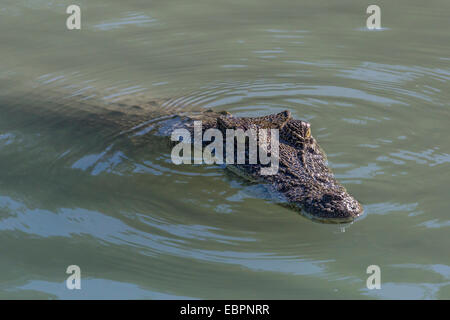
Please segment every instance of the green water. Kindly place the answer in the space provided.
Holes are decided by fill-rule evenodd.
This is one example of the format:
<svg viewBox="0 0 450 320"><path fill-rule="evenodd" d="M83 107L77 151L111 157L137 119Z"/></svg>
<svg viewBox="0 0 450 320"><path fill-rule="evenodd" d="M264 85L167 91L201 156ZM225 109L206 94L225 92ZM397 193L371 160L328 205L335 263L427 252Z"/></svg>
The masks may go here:
<svg viewBox="0 0 450 320"><path fill-rule="evenodd" d="M318 1L104 0L89 1L3 0L0 4L0 250L0 298L270 298L279 299L344 298L450 299L449 215L450 121L450 3L446 1L375 1L381 7L381 31L366 30L368 1ZM296 118L308 120L337 177L366 209L363 218L343 227L315 223L266 199L259 186L247 183L215 166L174 166L160 139L132 151L111 128L87 128L73 119L78 109L88 105L94 109L120 102L126 95L166 99L161 109L209 108L230 111L239 115L260 115L289 109ZM81 30L66 30L67 5L78 4L82 11ZM66 289L66 267L75 264L81 268L81 290ZM381 290L369 290L366 286L368 265L381 267Z"/></svg>

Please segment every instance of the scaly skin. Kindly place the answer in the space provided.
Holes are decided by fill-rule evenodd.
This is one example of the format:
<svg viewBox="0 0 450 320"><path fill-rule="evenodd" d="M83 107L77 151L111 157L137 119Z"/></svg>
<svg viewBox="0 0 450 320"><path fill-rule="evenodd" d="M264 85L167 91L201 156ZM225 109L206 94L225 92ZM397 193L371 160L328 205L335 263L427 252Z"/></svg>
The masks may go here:
<svg viewBox="0 0 450 320"><path fill-rule="evenodd" d="M249 180L268 184L270 189L277 192L279 197L284 200L284 205L295 209L311 219L327 223L343 223L351 221L363 213L363 208L346 190L336 179L326 163L326 156L311 133L310 124L306 122L293 119L289 111L262 117L252 118L237 118L229 114L220 114L210 111L185 123L184 127L192 130L192 120L204 119L203 124L203 131L213 127L219 129L223 132L225 146L225 129L232 129L267 128L279 129L279 171L273 175L261 175L260 170L262 166L258 164L239 164L229 165L229 169L239 175Z"/></svg>

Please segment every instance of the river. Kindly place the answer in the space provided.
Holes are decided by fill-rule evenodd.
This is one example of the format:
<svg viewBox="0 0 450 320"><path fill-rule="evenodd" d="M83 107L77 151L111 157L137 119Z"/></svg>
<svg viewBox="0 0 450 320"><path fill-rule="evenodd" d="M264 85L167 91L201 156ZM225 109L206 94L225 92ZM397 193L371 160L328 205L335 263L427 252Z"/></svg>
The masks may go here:
<svg viewBox="0 0 450 320"><path fill-rule="evenodd" d="M450 299L449 213L450 147L450 2L442 0L418 1L376 1L381 10L381 30L366 29L369 1L171 0L75 0L2 0L0 4L0 283L0 298L26 299L71 298L156 299ZM329 164L339 180L364 207L364 215L349 225L318 224L269 200L258 185L248 183L217 166L173 164L162 142L129 151L109 128L87 128L72 120L82 106L93 108L124 102L129 96L166 101L156 107L178 111L190 108L224 110L243 116L256 116L289 109L295 118L310 121L313 134L327 153ZM66 8L73 3L81 8L81 30L68 30ZM81 291L66 288L67 266L76 265L81 269ZM367 288L368 266L377 265L381 273L381 290Z"/></svg>

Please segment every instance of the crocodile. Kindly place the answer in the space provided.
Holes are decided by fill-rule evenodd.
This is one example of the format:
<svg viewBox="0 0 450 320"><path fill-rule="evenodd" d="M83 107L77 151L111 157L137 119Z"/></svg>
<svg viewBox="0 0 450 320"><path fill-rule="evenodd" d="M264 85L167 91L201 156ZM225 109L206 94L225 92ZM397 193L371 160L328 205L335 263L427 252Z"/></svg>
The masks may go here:
<svg viewBox="0 0 450 320"><path fill-rule="evenodd" d="M241 129L245 131L251 128L260 129L278 129L279 135L279 144L278 148L279 168L275 174L267 175L262 175L260 170L263 165L259 163L253 164L246 163L242 164L235 163L226 165L228 169L247 180L265 184L275 197L281 200L279 203L300 212L305 216L315 221L327 223L346 223L352 221L363 213L363 209L360 203L348 193L344 186L337 181L327 164L326 154L311 133L311 126L309 122L301 120L293 119L291 112L287 110L279 113L258 117L236 117L228 112L216 112L209 110L198 115L188 117L184 121L182 126L192 132L194 120L202 120L202 133L211 128L218 129L223 133L225 146L225 134L227 129ZM248 157L248 148L245 153ZM224 155L226 150L224 146Z"/></svg>
<svg viewBox="0 0 450 320"><path fill-rule="evenodd" d="M143 121L146 111L133 120L139 124L130 129L130 116L125 113L111 112L95 120L101 119L128 128L126 132L131 133L137 130L144 131L149 122L158 127L156 131L159 136L170 136L175 129L185 128L193 134L194 121L202 121L202 133L209 129L218 129L223 132L224 158L226 154L225 143L227 129L238 129L247 130L251 128L260 129L278 129L279 135L279 147L278 151L279 167L276 174L268 175L261 175L262 164L239 164L235 163L225 165L228 170L249 181L264 184L267 188L273 199L283 206L293 209L313 221L325 223L347 223L352 221L363 213L362 205L352 196L348 193L344 186L337 181L327 163L327 156L311 133L311 126L309 122L301 120L293 119L291 112L287 110L276 114L272 114L259 117L237 117L226 111L216 112L212 110L194 111L175 114L167 114L156 124L153 120ZM130 138L138 141L141 146L146 143L141 141L146 136L132 134ZM174 141L168 141L169 146L174 146ZM161 104L154 101L154 105Z"/></svg>
<svg viewBox="0 0 450 320"><path fill-rule="evenodd" d="M212 110L191 111L175 112L169 108L163 112L164 101L153 100L139 105L134 98L127 102L112 104L103 109L96 104L82 102L76 106L65 105L64 109L55 107L49 95L47 110L37 109L32 106L24 106L27 114L41 121L54 121L57 112L62 112L60 117L80 128L109 128L108 139L115 135L125 137L131 148L147 146L154 142L149 135L169 136L176 128L185 128L192 131L194 122L201 119L203 132L214 127L224 132L228 129L278 129L279 134L278 171L271 175L260 175L261 164L228 164L226 168L247 180L263 184L280 204L295 210L314 221L325 223L347 223L352 221L363 213L363 207L337 180L328 166L325 153L311 133L311 124L306 121L294 119L289 111L258 117L237 117L226 111L217 112ZM25 115L25 113L16 106L15 111ZM169 145L173 146L173 141L168 141ZM61 126L66 125L61 121Z"/></svg>

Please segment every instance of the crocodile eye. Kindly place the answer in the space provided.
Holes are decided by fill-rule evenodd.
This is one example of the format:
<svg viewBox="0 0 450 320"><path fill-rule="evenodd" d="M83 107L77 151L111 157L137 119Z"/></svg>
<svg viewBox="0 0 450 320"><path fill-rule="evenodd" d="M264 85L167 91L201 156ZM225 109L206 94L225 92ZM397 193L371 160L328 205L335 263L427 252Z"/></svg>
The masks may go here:
<svg viewBox="0 0 450 320"><path fill-rule="evenodd" d="M306 136L304 137L309 138L311 137L311 130L309 127L306 132Z"/></svg>

